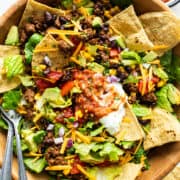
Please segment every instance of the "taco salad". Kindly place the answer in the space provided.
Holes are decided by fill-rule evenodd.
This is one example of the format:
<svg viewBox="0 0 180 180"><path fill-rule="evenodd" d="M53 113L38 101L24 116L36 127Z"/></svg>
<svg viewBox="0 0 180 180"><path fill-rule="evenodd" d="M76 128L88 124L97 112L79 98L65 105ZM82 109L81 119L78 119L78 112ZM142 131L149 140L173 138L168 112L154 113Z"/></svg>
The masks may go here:
<svg viewBox="0 0 180 180"><path fill-rule="evenodd" d="M11 26L3 45L0 45L0 104L4 110L14 110L22 116L19 131L21 138L21 146L27 170L38 174L46 172L51 179L96 180L133 180L143 171L149 170L148 153L153 148L167 143L180 141L180 124L176 111L180 104L180 92L177 86L180 81L180 57L173 55L172 50L180 41L180 21L170 12L150 12L137 16L132 1L102 0L97 1L91 0L73 0L49 1L45 4L32 0L28 0L24 13L18 26ZM6 123L0 118L0 125L1 129L7 129Z"/></svg>

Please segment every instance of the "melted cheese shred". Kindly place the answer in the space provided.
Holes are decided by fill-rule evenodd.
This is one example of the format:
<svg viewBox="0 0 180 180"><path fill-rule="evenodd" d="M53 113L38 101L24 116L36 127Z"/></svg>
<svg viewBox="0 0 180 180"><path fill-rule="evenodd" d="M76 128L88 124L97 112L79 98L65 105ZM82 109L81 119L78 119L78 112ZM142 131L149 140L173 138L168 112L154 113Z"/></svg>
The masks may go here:
<svg viewBox="0 0 180 180"><path fill-rule="evenodd" d="M77 167L79 170L80 172L81 170L81 174L82 173L90 179L88 180L96 180L96 178L94 177L85 170L82 166L78 164Z"/></svg>

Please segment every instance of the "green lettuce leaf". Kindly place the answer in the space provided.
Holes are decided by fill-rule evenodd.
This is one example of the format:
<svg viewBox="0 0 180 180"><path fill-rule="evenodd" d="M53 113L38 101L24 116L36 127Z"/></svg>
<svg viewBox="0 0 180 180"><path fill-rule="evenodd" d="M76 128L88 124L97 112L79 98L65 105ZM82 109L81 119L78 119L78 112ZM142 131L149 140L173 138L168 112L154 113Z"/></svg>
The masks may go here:
<svg viewBox="0 0 180 180"><path fill-rule="evenodd" d="M44 137L46 134L46 132L42 130L35 132L31 131L33 130L27 129L22 129L21 131L21 135L25 143L28 147L29 151L36 153L38 150L38 145L43 141Z"/></svg>
<svg viewBox="0 0 180 180"><path fill-rule="evenodd" d="M70 106L72 104L71 99L69 99L65 100L61 95L61 92L59 88L57 87L53 87L55 88L47 88L44 92L42 96L42 99L45 105L47 102L51 107L56 108L64 108Z"/></svg>
<svg viewBox="0 0 180 180"><path fill-rule="evenodd" d="M122 51L121 54L121 56L124 61L126 60L129 61L127 60L132 60L136 62L137 64L141 63L141 58L138 53L137 53L134 51Z"/></svg>
<svg viewBox="0 0 180 180"><path fill-rule="evenodd" d="M135 83L139 83L137 82L139 81L137 77L132 75L129 75L128 78L123 81L123 84Z"/></svg>
<svg viewBox="0 0 180 180"><path fill-rule="evenodd" d="M138 104L133 104L132 107L132 109L135 115L139 117L147 116L151 114L151 109L142 105Z"/></svg>
<svg viewBox="0 0 180 180"><path fill-rule="evenodd" d="M165 68L164 69L168 75L170 81L173 82L180 82L180 57L173 55L172 50L171 50L167 52L160 58L161 65Z"/></svg>
<svg viewBox="0 0 180 180"><path fill-rule="evenodd" d="M96 136L100 134L102 131L103 133L104 126L103 125L98 128L90 132L90 136Z"/></svg>
<svg viewBox="0 0 180 180"><path fill-rule="evenodd" d="M42 158L35 160L35 158L26 158L25 156L24 161L24 162L27 168L32 171L36 173L41 173L45 167L47 163L45 159L46 158Z"/></svg>
<svg viewBox="0 0 180 180"><path fill-rule="evenodd" d="M98 177L98 179L107 180L112 180L116 179L116 177L120 174L122 170L120 166L116 165L111 165L113 166L110 166L102 168L92 167L87 169L88 173L92 175L92 177Z"/></svg>
<svg viewBox="0 0 180 180"><path fill-rule="evenodd" d="M111 161L116 162L119 160L119 156L120 156L125 152L119 148L114 144L109 142L104 142L106 143L99 143L83 144L85 143L78 144L74 144L74 147L76 151L76 153L80 155L80 157L82 156L84 157L89 155L89 154L94 157L99 157L103 158L108 159Z"/></svg>
<svg viewBox="0 0 180 180"><path fill-rule="evenodd" d="M180 92L174 85L169 83L168 85L167 83L168 90L167 94L168 93L167 95L169 100L172 104L179 105L180 103Z"/></svg>
<svg viewBox="0 0 180 180"><path fill-rule="evenodd" d="M13 90L9 91L5 93L4 94L2 98L3 102L2 103L2 107L7 110L13 109L17 109L16 108L20 102L22 95L21 91L19 90Z"/></svg>
<svg viewBox="0 0 180 180"><path fill-rule="evenodd" d="M159 106L159 107L164 109L168 111L169 112L173 112L173 109L171 103L169 102L168 95L168 87L167 85L163 87L157 92L156 91L157 101L157 106Z"/></svg>
<svg viewBox="0 0 180 180"><path fill-rule="evenodd" d="M37 44L39 44L43 37L43 36L37 33L34 33L28 40L28 41L25 45L25 50L24 48L26 63L29 64L30 64L32 60L33 52L33 51Z"/></svg>
<svg viewBox="0 0 180 180"><path fill-rule="evenodd" d="M153 68L153 73L158 77L164 80L168 80L168 76L166 72L161 68Z"/></svg>
<svg viewBox="0 0 180 180"><path fill-rule="evenodd" d="M11 26L10 30L9 31L5 41L5 45L10 45L14 46L19 44L19 38L18 27L16 26Z"/></svg>
<svg viewBox="0 0 180 180"><path fill-rule="evenodd" d="M8 79L10 79L14 77L23 73L24 71L24 67L23 60L21 55L14 55L10 56L7 56L4 60L4 67L6 71L6 75Z"/></svg>
<svg viewBox="0 0 180 180"><path fill-rule="evenodd" d="M117 161L119 160L119 156L123 154L124 153L121 149L117 147L112 143L106 142L108 143L105 143L103 148L99 153L100 156L103 157L107 157L105 156L109 157L109 160L112 161Z"/></svg>
<svg viewBox="0 0 180 180"><path fill-rule="evenodd" d="M34 86L34 81L33 81L31 76L25 75L23 76L19 76L20 79L23 86L27 87L32 86Z"/></svg>
<svg viewBox="0 0 180 180"><path fill-rule="evenodd" d="M156 95L158 99L157 100L157 105L162 108L165 109L170 112L173 112L173 109L171 104L174 104L179 105L180 103L180 92L173 84L169 83L168 83L157 92Z"/></svg>

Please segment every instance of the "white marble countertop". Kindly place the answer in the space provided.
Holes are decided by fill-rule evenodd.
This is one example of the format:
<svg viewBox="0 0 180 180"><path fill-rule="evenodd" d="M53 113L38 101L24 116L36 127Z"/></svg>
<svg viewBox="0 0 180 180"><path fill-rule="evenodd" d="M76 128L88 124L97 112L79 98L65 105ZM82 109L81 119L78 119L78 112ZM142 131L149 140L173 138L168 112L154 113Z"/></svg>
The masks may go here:
<svg viewBox="0 0 180 180"><path fill-rule="evenodd" d="M11 5L17 1L18 0L7 0L3 1L5 0L0 0L0 15L2 15ZM179 3L173 7L172 8L172 9L179 18L180 18L180 3Z"/></svg>

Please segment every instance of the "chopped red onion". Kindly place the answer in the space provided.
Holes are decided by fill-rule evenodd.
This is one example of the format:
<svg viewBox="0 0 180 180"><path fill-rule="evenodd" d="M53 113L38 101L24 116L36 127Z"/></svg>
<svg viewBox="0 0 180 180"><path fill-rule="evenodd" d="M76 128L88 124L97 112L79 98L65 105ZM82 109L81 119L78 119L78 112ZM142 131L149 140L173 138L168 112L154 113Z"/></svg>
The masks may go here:
<svg viewBox="0 0 180 180"><path fill-rule="evenodd" d="M62 126L59 130L59 136L62 137L64 136L65 132L64 128Z"/></svg>
<svg viewBox="0 0 180 180"><path fill-rule="evenodd" d="M120 80L121 79L115 76L109 76L108 75L107 80L109 83L119 82Z"/></svg>
<svg viewBox="0 0 180 180"><path fill-rule="evenodd" d="M67 148L71 148L73 145L73 140L71 139L69 139L67 144Z"/></svg>
<svg viewBox="0 0 180 180"><path fill-rule="evenodd" d="M63 143L63 138L61 137L57 137L59 138L54 138L54 143L57 145Z"/></svg>
<svg viewBox="0 0 180 180"><path fill-rule="evenodd" d="M54 125L53 124L49 124L46 130L49 131L53 130L54 129Z"/></svg>
<svg viewBox="0 0 180 180"><path fill-rule="evenodd" d="M74 128L76 128L80 125L79 124L77 121L73 123Z"/></svg>
<svg viewBox="0 0 180 180"><path fill-rule="evenodd" d="M45 56L44 58L44 62L47 66L51 67L49 66L52 66L52 63L49 57L47 56Z"/></svg>

